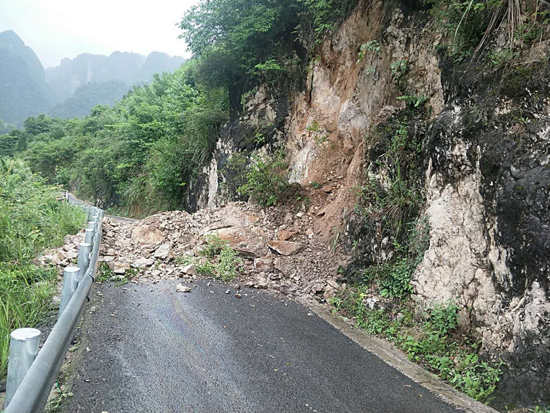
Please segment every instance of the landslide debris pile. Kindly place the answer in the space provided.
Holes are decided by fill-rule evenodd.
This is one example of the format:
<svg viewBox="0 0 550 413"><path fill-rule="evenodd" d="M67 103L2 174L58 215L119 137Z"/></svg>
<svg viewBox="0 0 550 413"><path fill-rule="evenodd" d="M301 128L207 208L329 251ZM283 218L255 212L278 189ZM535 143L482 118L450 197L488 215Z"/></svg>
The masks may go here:
<svg viewBox="0 0 550 413"><path fill-rule="evenodd" d="M131 278L132 282L148 282L155 283L162 279L184 278L189 283L197 276L195 266L185 265L191 261L199 263L206 260L201 251L207 247L209 237L214 236L226 242L242 259L236 284L254 288L267 288L292 297L314 296L321 301L333 295L336 290L342 287L343 279L338 277L338 267L349 262L349 258L336 251L312 230L313 214L302 211L293 213L274 208L266 211L255 205L236 201L218 208L204 209L192 214L182 211L163 212L133 223L128 223L105 217L102 244L100 250L100 262L106 263L118 278Z"/></svg>

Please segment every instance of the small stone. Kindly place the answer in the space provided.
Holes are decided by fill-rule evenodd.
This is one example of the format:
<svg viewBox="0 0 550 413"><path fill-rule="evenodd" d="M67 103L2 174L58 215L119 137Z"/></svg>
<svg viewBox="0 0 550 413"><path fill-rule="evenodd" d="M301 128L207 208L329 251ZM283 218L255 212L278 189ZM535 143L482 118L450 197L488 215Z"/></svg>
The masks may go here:
<svg viewBox="0 0 550 413"><path fill-rule="evenodd" d="M277 237L280 241L284 241L288 240L298 233L294 231L279 231L277 235Z"/></svg>
<svg viewBox="0 0 550 413"><path fill-rule="evenodd" d="M340 286L335 279L329 279L327 282L327 284L331 287L335 289L339 289L340 287Z"/></svg>
<svg viewBox="0 0 550 413"><path fill-rule="evenodd" d="M269 280L261 275L258 275L256 278L255 285L258 287L256 288L265 289L269 286Z"/></svg>
<svg viewBox="0 0 550 413"><path fill-rule="evenodd" d="M194 264L190 264L186 266L185 266L182 271L186 274L189 275L197 275L198 273L195 265Z"/></svg>
<svg viewBox="0 0 550 413"><path fill-rule="evenodd" d="M123 275L126 271L126 270L130 269L130 264L126 263L115 263L114 268L113 270L115 274L119 274Z"/></svg>
<svg viewBox="0 0 550 413"><path fill-rule="evenodd" d="M242 297L242 296L240 293L236 293L235 296L235 298L237 298L241 299Z"/></svg>
<svg viewBox="0 0 550 413"><path fill-rule="evenodd" d="M263 257L265 258L259 258L255 260L254 261L254 268L259 271L266 272L271 271L273 268L273 262L274 261L269 258Z"/></svg>
<svg viewBox="0 0 550 413"><path fill-rule="evenodd" d="M225 291L225 294L229 294L231 292L229 289Z"/></svg>
<svg viewBox="0 0 550 413"><path fill-rule="evenodd" d="M192 291L192 289L191 288L184 285L180 283L176 287L176 291L178 292L187 293Z"/></svg>
<svg viewBox="0 0 550 413"><path fill-rule="evenodd" d="M92 306L90 309L90 314L94 314L92 313L96 312L97 309L96 306Z"/></svg>
<svg viewBox="0 0 550 413"><path fill-rule="evenodd" d="M375 308L376 304L379 300L373 297L371 297L366 299L366 303L370 310L373 310Z"/></svg>

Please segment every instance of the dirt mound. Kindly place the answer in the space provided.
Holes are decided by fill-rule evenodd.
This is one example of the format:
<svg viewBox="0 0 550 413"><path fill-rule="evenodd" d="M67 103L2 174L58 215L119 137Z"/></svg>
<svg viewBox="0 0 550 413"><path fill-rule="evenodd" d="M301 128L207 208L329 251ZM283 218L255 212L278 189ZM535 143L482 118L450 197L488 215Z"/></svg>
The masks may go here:
<svg viewBox="0 0 550 413"><path fill-rule="evenodd" d="M240 256L242 263L236 283L255 288L267 288L294 297L312 295L321 300L328 298L340 287L343 281L338 275L338 268L349 262L349 258L334 250L326 240L316 236L312 228L315 213L302 211L293 213L277 208L265 210L255 205L241 202L237 202L211 209L204 209L192 214L181 211L163 212L133 223L128 223L105 217L102 244L100 250L100 261L107 263L117 276L121 278L132 276L132 282L157 282L162 279L182 277L190 281L197 276L184 270L191 260L199 262L206 260L201 252L208 244L209 236L214 236L224 241Z"/></svg>

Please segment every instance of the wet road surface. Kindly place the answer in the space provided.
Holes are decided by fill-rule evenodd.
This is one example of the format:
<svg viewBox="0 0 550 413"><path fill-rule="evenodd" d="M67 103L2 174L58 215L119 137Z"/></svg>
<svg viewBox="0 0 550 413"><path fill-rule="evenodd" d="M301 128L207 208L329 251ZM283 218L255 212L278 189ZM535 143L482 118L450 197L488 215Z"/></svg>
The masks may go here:
<svg viewBox="0 0 550 413"><path fill-rule="evenodd" d="M167 281L152 285L128 285L101 284L93 287L82 330L81 358L74 361L72 396L61 411L68 412L316 412L453 412L457 410L380 360L304 307L292 301L284 301L265 292L245 289L241 299L235 297L235 291L225 295L228 285L201 280L194 283L192 293L175 293L176 281Z"/></svg>

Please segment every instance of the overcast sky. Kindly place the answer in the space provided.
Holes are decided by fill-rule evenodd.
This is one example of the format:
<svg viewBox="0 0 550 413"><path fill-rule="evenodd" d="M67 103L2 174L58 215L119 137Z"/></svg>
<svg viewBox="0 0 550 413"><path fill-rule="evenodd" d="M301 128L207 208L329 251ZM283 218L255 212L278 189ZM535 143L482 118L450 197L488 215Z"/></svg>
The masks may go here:
<svg viewBox="0 0 550 413"><path fill-rule="evenodd" d="M83 52L108 55L115 51L131 51L145 55L153 51L161 51L171 55L188 56L184 41L177 38L181 31L176 26L186 10L199 0L157 0L151 1L123 0L0 0L0 32L11 29L16 32L23 41L34 50L45 67L59 65L61 59L65 57L73 58Z"/></svg>

